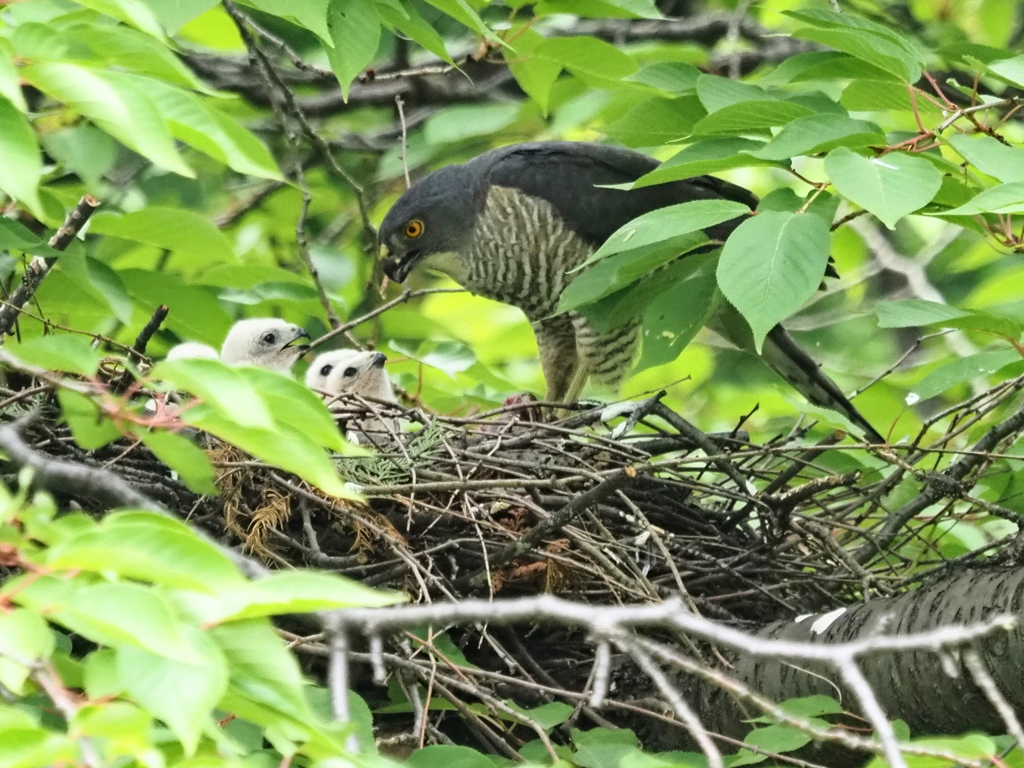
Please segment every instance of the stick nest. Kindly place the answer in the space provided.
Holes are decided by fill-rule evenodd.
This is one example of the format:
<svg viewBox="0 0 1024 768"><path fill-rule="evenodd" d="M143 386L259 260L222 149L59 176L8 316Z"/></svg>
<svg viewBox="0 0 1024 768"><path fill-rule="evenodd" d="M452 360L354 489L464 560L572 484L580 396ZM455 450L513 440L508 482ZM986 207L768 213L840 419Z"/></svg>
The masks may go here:
<svg viewBox="0 0 1024 768"><path fill-rule="evenodd" d="M403 590L416 602L548 593L601 605L657 601L681 594L702 616L749 628L894 592L949 565L947 537L957 521L1016 517L1016 512L972 497L978 483L993 487L1015 470L998 456L1024 433L1024 418L1006 419L1024 382L1021 376L946 412L947 433L931 444L869 449L850 444L841 431L811 445L799 431L758 446L741 434L705 436L653 397L614 414L607 409L584 410L557 424L534 420L537 407L525 403L467 420L403 410L415 430L382 440L373 455L335 458L339 473L362 492L363 500L336 499L223 443L205 438L205 447L218 472L219 497L199 497L184 489L144 447L116 445L84 453L53 423L38 419L25 436L41 452L115 470L142 491L182 513L198 525L280 567L307 565L334 571L368 585ZM544 626L525 632L480 628L448 632L458 648L439 649L438 639L396 639L386 658L410 679L449 681L434 691L454 702L478 739L507 754L529 738L494 734L464 705L482 701L489 706L512 695L523 704L561 700L580 706L593 660L593 648L579 632ZM451 668L454 651L497 676L473 679L468 693L463 672L438 673L438 659ZM885 526L916 494L934 494L935 502L888 534ZM966 450L965 430L984 420L990 445L983 456ZM957 555L960 564L998 554L1003 544L993 539ZM316 639L296 636L297 649L315 659L326 652ZM634 705L644 688L642 677L620 670ZM713 651L699 651L712 663Z"/></svg>

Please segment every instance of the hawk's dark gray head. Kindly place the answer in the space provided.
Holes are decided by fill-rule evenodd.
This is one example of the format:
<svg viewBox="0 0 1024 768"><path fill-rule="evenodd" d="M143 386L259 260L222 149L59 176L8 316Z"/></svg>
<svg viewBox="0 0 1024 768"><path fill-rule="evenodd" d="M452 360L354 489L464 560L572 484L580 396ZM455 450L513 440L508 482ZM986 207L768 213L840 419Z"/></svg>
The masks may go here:
<svg viewBox="0 0 1024 768"><path fill-rule="evenodd" d="M415 266L421 263L438 268L457 278L456 255L465 251L472 232L474 223L484 198L482 179L471 165L451 165L434 171L409 188L396 202L385 217L380 227L378 236L385 274L392 280L403 282Z"/></svg>

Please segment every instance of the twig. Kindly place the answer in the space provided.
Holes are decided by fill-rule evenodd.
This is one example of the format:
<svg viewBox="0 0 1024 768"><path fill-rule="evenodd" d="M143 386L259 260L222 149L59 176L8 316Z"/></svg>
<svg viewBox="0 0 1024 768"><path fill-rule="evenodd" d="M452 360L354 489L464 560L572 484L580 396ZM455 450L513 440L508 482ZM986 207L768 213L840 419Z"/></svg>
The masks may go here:
<svg viewBox="0 0 1024 768"><path fill-rule="evenodd" d="M489 558L489 570L498 568L531 550L544 538L558 531L584 510L591 506L600 502L632 481L638 472L630 466L615 473L584 493L577 496L559 510L520 537L517 541ZM482 569L465 578L466 582L475 587L481 587L488 579L489 573L488 569Z"/></svg>
<svg viewBox="0 0 1024 768"><path fill-rule="evenodd" d="M132 348L138 355L145 355L148 343L159 328L162 323L169 313L170 309L167 305L160 305L154 312L150 319L137 336Z"/></svg>
<svg viewBox="0 0 1024 768"><path fill-rule="evenodd" d="M111 507L129 506L166 515L166 509L132 487L116 474L77 463L51 459L30 449L21 438L19 432L34 419L35 414L29 413L10 423L0 425L0 446L16 464L33 468L35 481L43 487L76 494Z"/></svg>
<svg viewBox="0 0 1024 768"><path fill-rule="evenodd" d="M326 333L322 336L312 341L309 346L311 351L326 342L382 314L393 307L418 297L438 293L451 293L466 292L460 288L434 288L413 290L406 288L401 294L390 301L376 307L358 318L348 321Z"/></svg>
<svg viewBox="0 0 1024 768"><path fill-rule="evenodd" d="M56 262L56 257L41 257L35 256L30 262L18 287L0 309L0 337L8 333L13 326L22 307L32 298L39 286ZM49 241L50 247L57 251L65 250L92 215L100 203L90 195L85 195L68 215L62 225Z"/></svg>
<svg viewBox="0 0 1024 768"><path fill-rule="evenodd" d="M932 475L924 490L900 508L888 516L880 531L867 543L854 552L854 559L862 564L888 546L908 522L925 509L940 499L951 495L958 496L963 492L961 482L968 474L991 458L991 453L1000 442L1024 429L1024 405L1014 415L994 425L972 448L971 453L963 456L939 475Z"/></svg>
<svg viewBox="0 0 1024 768"><path fill-rule="evenodd" d="M406 188L408 189L411 185L407 156L407 129L404 111L404 103L400 94L395 96L395 102L400 121L401 131L401 156Z"/></svg>
<svg viewBox="0 0 1024 768"><path fill-rule="evenodd" d="M703 450L714 464L718 468L736 484L741 493L749 497L751 502L763 508L765 503L756 498L756 490L747 478L742 475L734 465L719 456L728 445L728 441L724 441L722 446L717 445L712 439L659 401L651 407L651 413L660 417L666 421L684 437Z"/></svg>
<svg viewBox="0 0 1024 768"><path fill-rule="evenodd" d="M74 699L73 695L62 684L60 677L47 661L34 665L30 675L32 679L45 693L69 726L74 722L77 714L81 707ZM77 740L83 763L88 768L100 768L104 763L97 752L92 738L81 734Z"/></svg>

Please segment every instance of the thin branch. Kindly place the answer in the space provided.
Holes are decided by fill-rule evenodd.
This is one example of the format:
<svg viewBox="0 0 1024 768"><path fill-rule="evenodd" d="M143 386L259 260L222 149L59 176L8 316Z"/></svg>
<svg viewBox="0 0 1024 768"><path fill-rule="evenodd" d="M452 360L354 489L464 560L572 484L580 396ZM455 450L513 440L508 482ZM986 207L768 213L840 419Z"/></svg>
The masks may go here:
<svg viewBox="0 0 1024 768"><path fill-rule="evenodd" d="M41 257L35 256L30 262L18 287L0 309L0 337L8 333L14 325L21 309L34 295L39 286L56 262L56 257ZM100 204L96 199L89 195L85 195L68 215L62 225L49 241L50 247L57 251L64 251L75 238Z"/></svg>

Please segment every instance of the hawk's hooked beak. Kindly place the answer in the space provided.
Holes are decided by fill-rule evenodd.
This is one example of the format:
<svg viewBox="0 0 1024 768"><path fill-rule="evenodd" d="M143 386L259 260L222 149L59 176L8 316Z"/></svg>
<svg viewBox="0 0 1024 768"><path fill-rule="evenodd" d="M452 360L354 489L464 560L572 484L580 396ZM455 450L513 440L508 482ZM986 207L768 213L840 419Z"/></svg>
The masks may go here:
<svg viewBox="0 0 1024 768"><path fill-rule="evenodd" d="M401 283L407 278L420 254L420 250L410 250L401 255L393 255L386 243L380 245L380 256L383 263L383 271L390 280Z"/></svg>
<svg viewBox="0 0 1024 768"><path fill-rule="evenodd" d="M309 340L311 338L307 331L300 328L294 338L283 346L287 349L295 349L303 353L304 353L310 349L310 344L297 344L301 338Z"/></svg>

